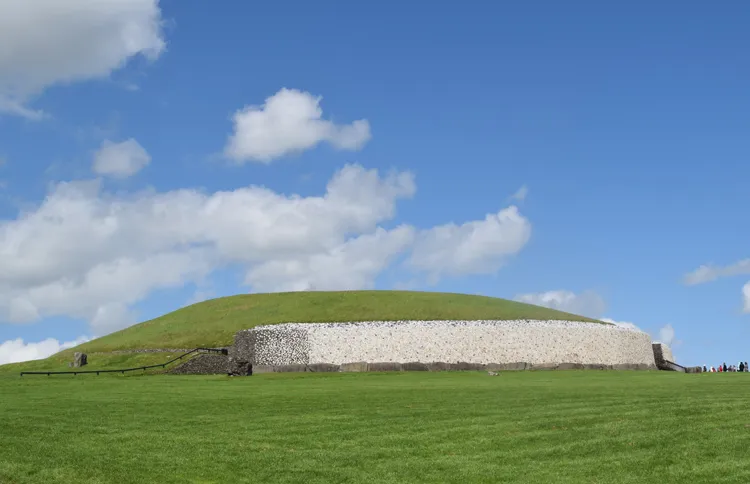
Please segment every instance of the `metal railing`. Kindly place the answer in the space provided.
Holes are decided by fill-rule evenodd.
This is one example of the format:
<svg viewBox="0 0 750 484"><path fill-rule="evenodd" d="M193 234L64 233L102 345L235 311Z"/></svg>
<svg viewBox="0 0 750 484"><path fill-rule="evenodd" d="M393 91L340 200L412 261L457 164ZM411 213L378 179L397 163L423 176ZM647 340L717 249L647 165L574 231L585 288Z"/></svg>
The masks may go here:
<svg viewBox="0 0 750 484"><path fill-rule="evenodd" d="M672 371L682 372L685 373L686 371L686 367L670 361L668 360L663 360L667 368Z"/></svg>
<svg viewBox="0 0 750 484"><path fill-rule="evenodd" d="M119 373L124 374L127 372L151 369L156 368L165 368L166 366L194 353L211 353L227 355L228 354L228 350L224 348L196 348L164 363L160 364L122 369L106 370L84 370L62 371L29 371L21 372L19 376L30 375L48 375L71 374L75 375L80 374L84 374Z"/></svg>

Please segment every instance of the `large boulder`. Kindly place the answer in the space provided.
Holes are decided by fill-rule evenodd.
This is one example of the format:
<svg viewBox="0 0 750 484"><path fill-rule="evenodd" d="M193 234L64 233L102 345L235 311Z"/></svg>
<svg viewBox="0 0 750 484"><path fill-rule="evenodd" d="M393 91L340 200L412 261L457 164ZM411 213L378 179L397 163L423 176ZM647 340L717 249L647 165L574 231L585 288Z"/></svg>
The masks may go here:
<svg viewBox="0 0 750 484"><path fill-rule="evenodd" d="M74 359L71 365L72 367L77 368L87 365L87 354L79 352L75 352L74 355Z"/></svg>
<svg viewBox="0 0 750 484"><path fill-rule="evenodd" d="M253 372L253 368L251 363L245 359L239 358L236 356L232 356L228 357L227 372L229 376L250 376Z"/></svg>

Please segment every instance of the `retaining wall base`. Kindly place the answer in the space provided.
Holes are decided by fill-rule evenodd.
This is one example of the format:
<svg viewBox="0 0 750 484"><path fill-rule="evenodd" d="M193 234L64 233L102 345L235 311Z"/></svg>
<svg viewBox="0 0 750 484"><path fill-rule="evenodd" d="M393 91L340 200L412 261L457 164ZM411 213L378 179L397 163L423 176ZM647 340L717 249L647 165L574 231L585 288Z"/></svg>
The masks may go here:
<svg viewBox="0 0 750 484"><path fill-rule="evenodd" d="M424 363L418 362L399 363L395 362L354 362L338 365L321 363L317 364L267 365L254 365L251 374L297 372L390 372L413 371L520 371L525 370L538 371L561 370L577 370L650 371L657 370L656 365L638 364L604 365L575 363L543 364L535 365L523 362L479 364L460 362L455 363L439 362Z"/></svg>

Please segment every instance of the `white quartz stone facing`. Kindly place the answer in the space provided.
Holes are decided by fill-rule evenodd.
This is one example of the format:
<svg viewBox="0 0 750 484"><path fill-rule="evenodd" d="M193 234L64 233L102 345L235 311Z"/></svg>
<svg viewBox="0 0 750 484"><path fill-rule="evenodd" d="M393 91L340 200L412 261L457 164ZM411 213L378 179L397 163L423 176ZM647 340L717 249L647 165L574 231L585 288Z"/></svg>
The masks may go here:
<svg viewBox="0 0 750 484"><path fill-rule="evenodd" d="M255 364L331 363L338 364L361 361L372 362L429 362L506 363L523 362L535 364L570 363L614 365L619 364L641 364L654 365L654 353L649 335L640 331L613 325L581 322L528 320L496 321L410 321L343 323L293 323L259 326L249 331L258 332L260 347L256 347L256 356L276 354L281 345L274 344L274 340L283 340L286 347L292 339L301 347L290 352L288 347L284 353L297 355L292 358L262 357ZM294 338L283 337L286 332L294 334Z"/></svg>

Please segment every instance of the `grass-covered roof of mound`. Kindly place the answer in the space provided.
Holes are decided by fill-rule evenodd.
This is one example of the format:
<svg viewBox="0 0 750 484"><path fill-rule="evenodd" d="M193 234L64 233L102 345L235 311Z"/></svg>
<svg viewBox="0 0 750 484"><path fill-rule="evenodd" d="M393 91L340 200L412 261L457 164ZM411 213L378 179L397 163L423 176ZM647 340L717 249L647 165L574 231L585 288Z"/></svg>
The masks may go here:
<svg viewBox="0 0 750 484"><path fill-rule="evenodd" d="M445 293L404 291L343 291L339 292L304 292L238 295L200 302L81 345L75 350L87 352L145 348L192 348L202 346L218 347L231 345L235 332L259 325L293 322L335 322L425 320L512 320L516 319L598 321L551 309L493 297Z"/></svg>

